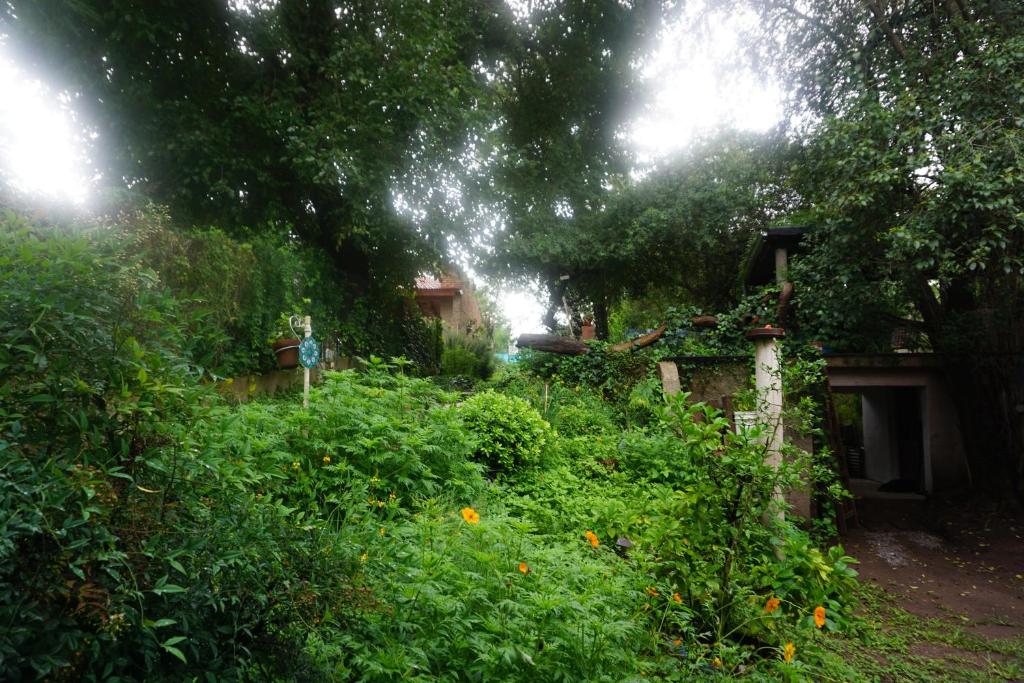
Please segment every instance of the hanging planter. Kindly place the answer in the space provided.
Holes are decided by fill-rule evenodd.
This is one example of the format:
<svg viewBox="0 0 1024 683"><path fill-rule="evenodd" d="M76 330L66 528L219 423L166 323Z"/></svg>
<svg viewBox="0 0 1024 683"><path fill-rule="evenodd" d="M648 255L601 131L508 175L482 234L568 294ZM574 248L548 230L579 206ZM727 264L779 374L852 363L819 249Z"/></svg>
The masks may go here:
<svg viewBox="0 0 1024 683"><path fill-rule="evenodd" d="M300 340L297 338L281 339L273 343L272 347L276 357L279 369L292 369L298 367L299 363L299 350Z"/></svg>

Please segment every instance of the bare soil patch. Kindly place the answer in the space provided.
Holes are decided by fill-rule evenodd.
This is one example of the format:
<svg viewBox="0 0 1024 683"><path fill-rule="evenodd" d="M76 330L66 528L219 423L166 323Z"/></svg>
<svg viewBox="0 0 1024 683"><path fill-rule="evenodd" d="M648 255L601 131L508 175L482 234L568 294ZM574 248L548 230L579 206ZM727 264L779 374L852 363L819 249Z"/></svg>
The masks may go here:
<svg viewBox="0 0 1024 683"><path fill-rule="evenodd" d="M1022 516L938 506L924 502L871 500L858 506L861 524L842 539L848 552L859 560L861 581L879 586L892 604L921 619L930 635L926 640L910 644L908 655L928 660L943 660L950 665L950 680L961 679L952 673L987 672L995 680L1019 680L1018 673L1024 665L1024 520Z"/></svg>

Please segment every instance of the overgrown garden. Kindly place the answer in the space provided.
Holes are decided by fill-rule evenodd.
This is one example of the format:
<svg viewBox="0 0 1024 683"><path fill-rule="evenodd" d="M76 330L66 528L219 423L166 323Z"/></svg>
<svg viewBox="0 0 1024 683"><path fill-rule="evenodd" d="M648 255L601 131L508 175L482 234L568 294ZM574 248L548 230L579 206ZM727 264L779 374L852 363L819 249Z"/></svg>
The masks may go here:
<svg viewBox="0 0 1024 683"><path fill-rule="evenodd" d="M825 438L821 343L838 350L890 351L896 327L941 359L966 438L970 494L1012 507L1021 494L1021 348L1024 13L1008 2L703 3L698 13L673 2L562 0L544 3L404 2L211 3L44 2L0 6L0 33L29 65L60 78L61 96L81 113L102 194L87 216L38 210L0 175L0 674L3 680L453 680L458 681L849 680L1021 677L1020 640L984 643L913 619L865 584L834 533L835 505L845 497ZM626 118L642 91L641 69L651 41L675 25L697 34L717 17L751 17L740 58L784 81L788 121L767 134L719 131L644 169L623 145ZM524 352L518 363L496 367L493 337L451 331L421 317L412 295L415 276L448 266L453 258L500 282L532 281L550 298L547 327L570 335L592 317L598 337L577 357ZM786 425L812 440L814 456L787 444L781 466L767 465L762 432L739 430L712 405L661 392L654 364L667 357L726 357L753 366L746 329L785 323ZM352 358L357 369L322 373L306 410L293 394L226 399L226 384L273 368L269 343L287 334L292 314L310 315L333 353ZM809 228L787 271L793 289L744 287L745 260L764 230L783 224ZM988 647L989 668L951 673L908 653L912 638ZM777 493L797 488L813 493L815 518L793 517ZM663 324L666 333L649 348L617 351L611 345ZM752 386L736 393L733 408L756 408ZM679 361L685 384L697 368Z"/></svg>

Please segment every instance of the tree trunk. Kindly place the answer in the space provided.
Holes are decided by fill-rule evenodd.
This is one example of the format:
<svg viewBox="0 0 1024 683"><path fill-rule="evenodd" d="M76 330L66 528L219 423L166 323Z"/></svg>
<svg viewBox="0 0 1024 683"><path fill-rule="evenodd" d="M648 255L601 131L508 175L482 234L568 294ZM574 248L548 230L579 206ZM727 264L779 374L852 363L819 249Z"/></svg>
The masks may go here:
<svg viewBox="0 0 1024 683"><path fill-rule="evenodd" d="M1002 318L992 309L979 309L978 303L962 283L955 282L949 287L941 304L925 281L917 284L917 303L934 349L943 359L944 373L954 401L968 465L968 483L974 493L999 502L1020 501L1024 488L1024 454L1021 449L1022 409L1024 405L1024 388L1019 325L1014 315L1004 309Z"/></svg>
<svg viewBox="0 0 1024 683"><path fill-rule="evenodd" d="M1021 384L1015 376L1018 370L1018 359L1012 356L984 356L964 354L946 357L946 375L957 411L969 469L969 483L974 492L997 502L1020 500L1022 492L1022 464L1020 444L1021 414L1018 407L1024 404L1024 395Z"/></svg>
<svg viewBox="0 0 1024 683"><path fill-rule="evenodd" d="M607 340L609 336L609 315L607 301L603 297L594 301L593 305L595 329L596 336L598 340Z"/></svg>
<svg viewBox="0 0 1024 683"><path fill-rule="evenodd" d="M535 350L568 355L582 355L590 352L589 346L570 337L548 334L521 334L516 343L519 348L530 348Z"/></svg>

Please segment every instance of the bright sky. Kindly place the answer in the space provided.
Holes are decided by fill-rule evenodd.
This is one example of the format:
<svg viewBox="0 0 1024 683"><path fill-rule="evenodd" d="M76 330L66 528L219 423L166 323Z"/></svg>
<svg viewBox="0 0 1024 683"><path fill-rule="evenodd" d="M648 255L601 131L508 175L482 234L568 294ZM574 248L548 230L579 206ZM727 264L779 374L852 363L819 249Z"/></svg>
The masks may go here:
<svg viewBox="0 0 1024 683"><path fill-rule="evenodd" d="M0 119L0 173L10 178L11 185L19 191L46 201L82 205L89 195L91 182L81 142L84 132L73 120L72 114L58 95L40 80L20 69L4 44L0 42Z"/></svg>
<svg viewBox="0 0 1024 683"><path fill-rule="evenodd" d="M728 126L763 131L781 119L781 96L777 87L759 82L754 76L732 70L738 50L738 27L754 18L741 17L712 27L705 38L697 40L679 24L667 28L642 70L650 95L650 104L627 125L627 139L644 165L684 148L693 138L716 128ZM49 202L70 203L81 206L88 201L93 183L81 141L86 134L68 102L61 99L58 88L21 69L0 35L0 136L0 175L7 175L15 189ZM498 301L512 325L513 338L522 332L542 332L543 305L533 289L503 289Z"/></svg>

